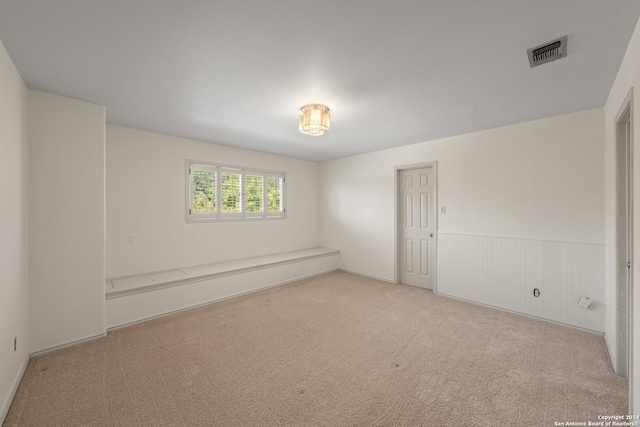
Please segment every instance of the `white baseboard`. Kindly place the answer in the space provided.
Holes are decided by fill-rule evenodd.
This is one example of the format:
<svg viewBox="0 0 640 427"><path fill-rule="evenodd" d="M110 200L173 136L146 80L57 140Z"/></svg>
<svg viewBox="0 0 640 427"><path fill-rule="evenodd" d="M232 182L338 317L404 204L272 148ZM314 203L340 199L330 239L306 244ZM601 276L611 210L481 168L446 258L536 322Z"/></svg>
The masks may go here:
<svg viewBox="0 0 640 427"><path fill-rule="evenodd" d="M395 281L376 276L366 274L356 271L346 269L342 268L340 268L338 270L353 274L354 274L372 279L381 281L393 284L397 284Z"/></svg>
<svg viewBox="0 0 640 427"><path fill-rule="evenodd" d="M603 332L582 327L566 323L560 322L545 318L527 314L520 312L499 307L487 304L450 295L443 293L438 293L438 296L454 299L460 301L469 303L517 315L558 325L595 334L601 336L605 335Z"/></svg>
<svg viewBox="0 0 640 427"><path fill-rule="evenodd" d="M17 391L26 369L30 359L28 355L24 360L13 382L8 395L3 403L2 407L0 411L0 425L3 425L4 422L9 410L10 406Z"/></svg>
<svg viewBox="0 0 640 427"><path fill-rule="evenodd" d="M616 353L613 348L612 348L609 340L609 336L608 336L605 331L604 338L612 370L615 372L617 363L616 360Z"/></svg>
<svg viewBox="0 0 640 427"><path fill-rule="evenodd" d="M56 351L70 347L104 337L107 335L106 330L105 332L87 337L81 339L47 348L34 352L30 353L30 358L35 358Z"/></svg>

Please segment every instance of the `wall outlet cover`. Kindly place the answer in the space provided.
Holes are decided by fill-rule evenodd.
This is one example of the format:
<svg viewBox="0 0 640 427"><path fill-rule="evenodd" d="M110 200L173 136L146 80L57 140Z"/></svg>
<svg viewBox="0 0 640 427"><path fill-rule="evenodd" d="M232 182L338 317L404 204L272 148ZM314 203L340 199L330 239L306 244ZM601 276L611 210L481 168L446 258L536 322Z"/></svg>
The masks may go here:
<svg viewBox="0 0 640 427"><path fill-rule="evenodd" d="M579 302L578 305L580 307L586 309L588 309L591 303L591 302L590 298L584 297L582 297Z"/></svg>

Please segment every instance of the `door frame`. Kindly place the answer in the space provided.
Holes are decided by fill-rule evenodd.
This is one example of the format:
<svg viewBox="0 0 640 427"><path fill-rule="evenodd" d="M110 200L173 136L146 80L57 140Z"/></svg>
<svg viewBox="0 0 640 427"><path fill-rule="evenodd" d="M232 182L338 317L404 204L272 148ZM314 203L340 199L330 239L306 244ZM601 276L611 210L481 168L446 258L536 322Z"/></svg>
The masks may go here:
<svg viewBox="0 0 640 427"><path fill-rule="evenodd" d="M394 284L401 284L399 263L401 262L399 251L400 244L399 240L401 235L400 229L401 225L399 212L400 208L399 198L400 194L400 180L399 178L401 171L411 170L416 169L431 168L433 172L434 186L433 199L434 207L433 205L434 235L433 240L435 251L434 250L433 289L433 293L437 295L437 261L438 213L438 175L437 160L428 162L396 166L394 168L394 262Z"/></svg>
<svg viewBox="0 0 640 427"><path fill-rule="evenodd" d="M633 157L634 147L634 122L633 89L632 87L624 100L615 118L614 124L615 132L615 210L616 238L615 251L616 255L615 280L615 299L616 361L615 372L619 374L625 370L629 381L629 409L633 402L633 336L634 324L633 320L634 312L633 301L634 289L634 264L633 260L634 230L633 214L634 190L633 182L634 178L634 161ZM620 292L620 263L631 262L627 275L626 304L627 312L626 333L626 360L622 360L621 354L623 350L618 338L620 326L619 296ZM620 162L622 156L624 159L626 171L624 188L621 188L620 177ZM625 212L621 212L621 198L626 199ZM620 131L627 124L626 116L628 115L629 131L624 130L624 134ZM621 248L623 243L625 247L624 252ZM626 362L626 366L621 365ZM620 224L624 221L624 225Z"/></svg>

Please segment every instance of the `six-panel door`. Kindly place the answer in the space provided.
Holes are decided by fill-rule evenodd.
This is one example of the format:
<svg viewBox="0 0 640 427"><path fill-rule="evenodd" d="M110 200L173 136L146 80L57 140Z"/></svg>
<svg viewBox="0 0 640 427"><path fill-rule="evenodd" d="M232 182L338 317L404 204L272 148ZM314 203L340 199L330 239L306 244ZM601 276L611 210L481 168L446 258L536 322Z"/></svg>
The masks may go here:
<svg viewBox="0 0 640 427"><path fill-rule="evenodd" d="M434 244L434 197L433 170L429 168L400 171L400 189L399 194L400 214L400 279L401 283L433 289L433 276L435 249Z"/></svg>

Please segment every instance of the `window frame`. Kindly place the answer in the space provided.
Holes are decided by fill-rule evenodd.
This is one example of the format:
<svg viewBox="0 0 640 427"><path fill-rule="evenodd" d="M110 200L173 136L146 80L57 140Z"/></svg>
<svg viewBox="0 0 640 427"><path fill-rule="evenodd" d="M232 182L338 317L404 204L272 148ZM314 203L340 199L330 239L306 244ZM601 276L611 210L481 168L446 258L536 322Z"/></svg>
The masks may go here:
<svg viewBox="0 0 640 427"><path fill-rule="evenodd" d="M264 197L263 201L264 203L264 210L266 218L275 218L283 216L286 210L285 205L285 187L286 179L284 175L280 175L272 173L265 173L264 183L263 187ZM270 212L268 209L268 201L267 197L268 189L268 178L281 178L282 180L281 202L282 212L278 211L274 211Z"/></svg>
<svg viewBox="0 0 640 427"><path fill-rule="evenodd" d="M188 188L187 197L187 214L192 216L192 221L197 221L209 218L213 212L196 212L193 208L195 201L195 193L193 190L193 177L195 173L191 174L191 169L187 171ZM210 165L202 164L197 164L198 168L196 169L216 173L215 181L216 185L215 194L215 202L216 212L218 211L220 204L219 186L216 168ZM193 170L196 170L194 167Z"/></svg>
<svg viewBox="0 0 640 427"><path fill-rule="evenodd" d="M252 221L279 219L286 219L286 172L267 170L230 165L213 163L187 159L185 163L186 189L186 202L185 217L187 223L216 222ZM194 205L194 185L193 181L194 175L193 170L206 170L215 173L216 191L216 208L214 212L195 212ZM240 173L240 212L222 212L222 172ZM262 193L262 211L247 212L246 175L261 176L263 184ZM282 211L268 212L268 178L282 178L281 197L281 203Z"/></svg>

